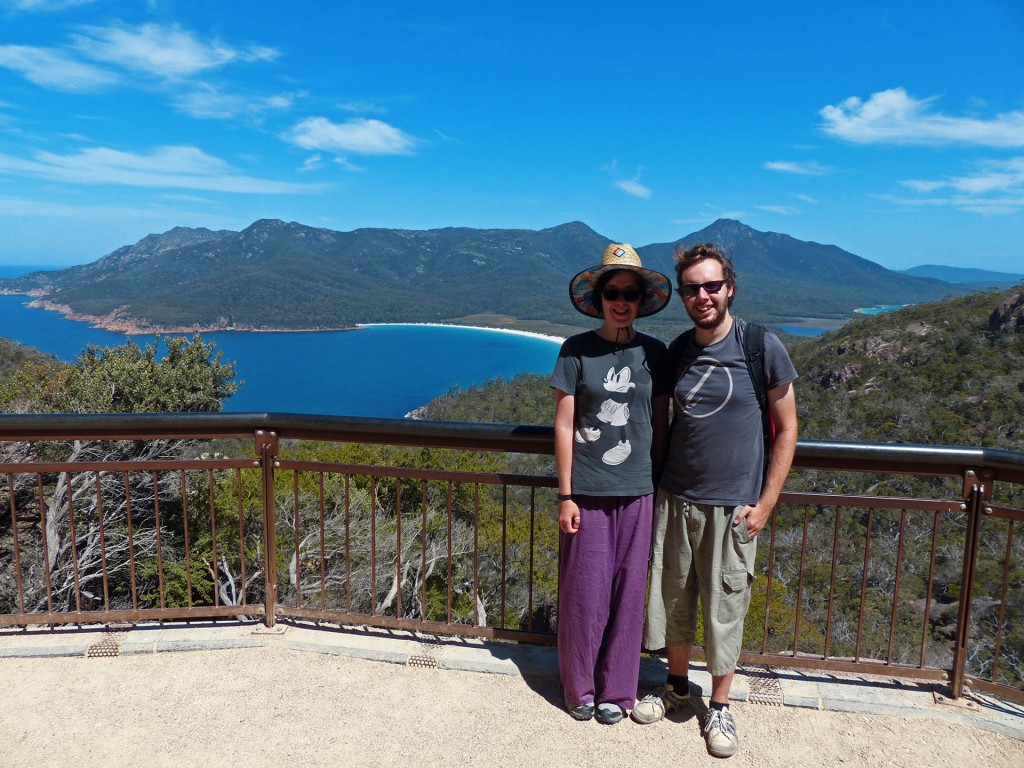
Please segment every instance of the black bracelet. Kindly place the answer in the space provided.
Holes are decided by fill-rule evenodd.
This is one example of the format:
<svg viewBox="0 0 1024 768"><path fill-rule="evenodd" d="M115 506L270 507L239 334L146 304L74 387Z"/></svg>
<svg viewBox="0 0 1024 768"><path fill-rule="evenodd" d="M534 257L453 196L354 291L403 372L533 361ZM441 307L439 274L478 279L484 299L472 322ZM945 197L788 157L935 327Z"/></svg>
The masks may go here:
<svg viewBox="0 0 1024 768"><path fill-rule="evenodd" d="M572 500L572 494L562 494L560 493L556 495L559 502L570 500Z"/></svg>

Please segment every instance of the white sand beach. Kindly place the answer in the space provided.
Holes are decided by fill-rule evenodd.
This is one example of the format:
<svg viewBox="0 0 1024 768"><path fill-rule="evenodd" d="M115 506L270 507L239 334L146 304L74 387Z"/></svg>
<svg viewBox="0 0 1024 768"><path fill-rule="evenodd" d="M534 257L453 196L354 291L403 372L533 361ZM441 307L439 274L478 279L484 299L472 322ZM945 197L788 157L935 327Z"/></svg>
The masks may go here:
<svg viewBox="0 0 1024 768"><path fill-rule="evenodd" d="M397 327L420 326L455 328L464 328L510 334L534 338L555 343L561 345L566 338L551 335L513 329L448 323L359 323L356 328L373 327Z"/></svg>

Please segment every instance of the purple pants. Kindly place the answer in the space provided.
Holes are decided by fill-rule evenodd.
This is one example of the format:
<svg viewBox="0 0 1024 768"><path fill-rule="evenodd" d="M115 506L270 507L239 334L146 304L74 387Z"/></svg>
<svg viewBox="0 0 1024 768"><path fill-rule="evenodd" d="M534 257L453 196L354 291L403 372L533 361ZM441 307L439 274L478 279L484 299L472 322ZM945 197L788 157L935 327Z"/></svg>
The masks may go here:
<svg viewBox="0 0 1024 768"><path fill-rule="evenodd" d="M639 669L653 512L653 494L642 496L611 497L579 496L574 498L580 508L581 526L575 534L560 533L560 563L558 619L558 656L560 677L566 705L575 707L587 702L612 703L629 710L635 707Z"/></svg>

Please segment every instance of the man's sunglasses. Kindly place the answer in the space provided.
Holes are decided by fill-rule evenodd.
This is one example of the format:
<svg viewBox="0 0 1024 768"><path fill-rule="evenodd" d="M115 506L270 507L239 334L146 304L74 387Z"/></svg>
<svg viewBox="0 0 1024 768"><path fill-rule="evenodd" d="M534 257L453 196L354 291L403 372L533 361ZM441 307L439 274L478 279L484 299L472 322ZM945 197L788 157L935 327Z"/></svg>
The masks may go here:
<svg viewBox="0 0 1024 768"><path fill-rule="evenodd" d="M605 287L602 292L602 298L607 301L617 301L621 298L627 302L636 302L640 300L642 292L636 289L627 289L621 290L614 287Z"/></svg>
<svg viewBox="0 0 1024 768"><path fill-rule="evenodd" d="M717 280L699 283L684 284L678 288L679 295L685 298L692 298L698 296L702 288L709 295L713 295L718 294L727 281L723 280Z"/></svg>

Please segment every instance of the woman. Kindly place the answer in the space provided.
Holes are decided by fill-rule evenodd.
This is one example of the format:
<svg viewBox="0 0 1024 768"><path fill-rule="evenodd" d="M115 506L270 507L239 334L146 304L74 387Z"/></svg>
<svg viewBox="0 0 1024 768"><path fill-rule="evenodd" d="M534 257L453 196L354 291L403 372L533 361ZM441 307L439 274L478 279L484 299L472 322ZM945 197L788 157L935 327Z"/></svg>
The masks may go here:
<svg viewBox="0 0 1024 768"><path fill-rule="evenodd" d="M665 275L643 268L635 250L625 243L608 246L600 265L580 272L569 283L570 298L579 312L603 320L599 329L567 338L562 347L550 382L555 391L555 437L560 536L558 631L559 669L565 707L573 718L615 724L635 705L653 508L654 472L663 456L667 424L668 395L661 370L666 356L665 344L632 328L635 320L661 311L671 299L671 283Z"/></svg>

